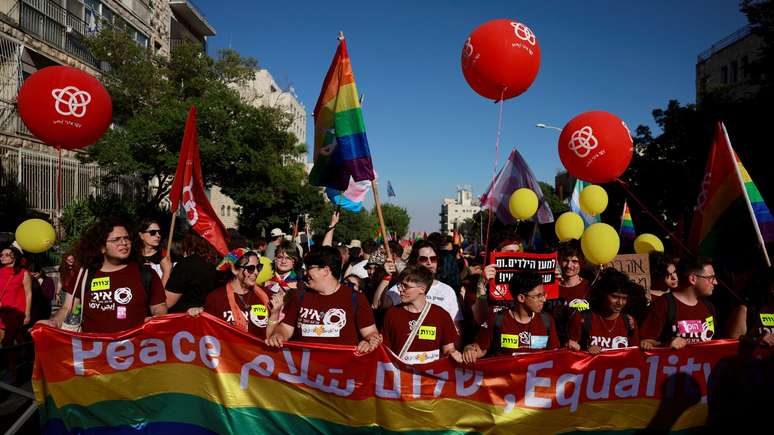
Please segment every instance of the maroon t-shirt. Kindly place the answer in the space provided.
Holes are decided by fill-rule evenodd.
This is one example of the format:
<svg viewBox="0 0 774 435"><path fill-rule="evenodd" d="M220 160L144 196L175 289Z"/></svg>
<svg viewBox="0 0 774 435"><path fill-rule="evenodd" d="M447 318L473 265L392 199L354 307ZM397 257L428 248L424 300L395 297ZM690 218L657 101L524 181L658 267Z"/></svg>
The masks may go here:
<svg viewBox="0 0 774 435"><path fill-rule="evenodd" d="M294 327L293 341L346 345L356 346L360 340L359 329L376 324L369 302L361 292L355 292L357 301L354 305L352 295L354 290L347 286L339 286L336 292L329 295L323 295L311 289L305 291L303 301L299 304L300 295L294 294L285 306L284 310L285 316L282 322ZM357 304L357 314L352 311Z"/></svg>
<svg viewBox="0 0 774 435"><path fill-rule="evenodd" d="M411 364L431 362L440 358L443 346L456 342L458 335L453 322L448 312L432 303L430 309L421 326L419 331L403 359L404 362ZM414 325L419 317L420 313L413 313L403 308L402 304L391 308L387 311L382 328L383 340L384 345L398 355L403 347Z"/></svg>
<svg viewBox="0 0 774 435"><path fill-rule="evenodd" d="M493 344L491 340L496 340L500 345L497 355L512 355L520 353L559 348L559 341L556 333L556 329L553 319L551 319L551 330L549 334L539 313L535 313L529 323L525 324L517 322L510 312L506 311L503 316L503 322L498 335L493 337L496 318L496 314L490 314L486 322L481 325L476 341L480 348L486 350Z"/></svg>
<svg viewBox="0 0 774 435"><path fill-rule="evenodd" d="M774 334L774 302L770 302L770 303L762 307L755 319L753 319L754 324L751 330L752 334L755 336L761 337L767 334Z"/></svg>
<svg viewBox="0 0 774 435"><path fill-rule="evenodd" d="M684 338L689 344L712 340L715 330L715 319L713 314L704 302L700 300L693 306L686 305L673 296L675 307L675 320L671 327L671 333L669 339L680 337ZM641 329L640 339L653 339L661 341L661 333L667 320L668 302L668 297L661 297L654 300Z"/></svg>
<svg viewBox="0 0 774 435"><path fill-rule="evenodd" d="M139 264L131 262L122 269L114 272L108 272L98 271L88 278L84 292L84 296L81 327L83 332L115 332L130 329L142 324L145 318L150 315L149 306L157 305L165 302L166 297L162 283L157 274L150 273L151 280L150 299L143 285ZM67 292L73 294L76 298L80 298L81 283L79 279Z"/></svg>
<svg viewBox="0 0 774 435"><path fill-rule="evenodd" d="M578 285L570 287L559 286L559 298L563 300L565 306L581 311L588 309L589 305L588 300L588 296L590 288L588 280L582 279Z"/></svg>
<svg viewBox="0 0 774 435"><path fill-rule="evenodd" d="M262 339L266 339L266 329L268 325L269 312L269 308L264 305L256 294L252 291L249 291L243 295L234 294L235 301L247 319L248 329L248 333ZM209 293L206 298L204 306L204 311L222 319L233 326L235 322L233 315L228 299L226 287L224 286Z"/></svg>
<svg viewBox="0 0 774 435"><path fill-rule="evenodd" d="M603 349L615 349L633 346L639 346L640 340L638 335L636 322L630 317L626 320L627 315L622 314L613 320L606 320L596 313L591 313L591 326L589 331L588 346L598 346ZM570 319L569 330L569 339L580 343L582 347L586 343L581 343L583 326L585 321L585 316L577 314ZM626 326L626 321L630 322L632 330L631 336L629 336L629 331Z"/></svg>

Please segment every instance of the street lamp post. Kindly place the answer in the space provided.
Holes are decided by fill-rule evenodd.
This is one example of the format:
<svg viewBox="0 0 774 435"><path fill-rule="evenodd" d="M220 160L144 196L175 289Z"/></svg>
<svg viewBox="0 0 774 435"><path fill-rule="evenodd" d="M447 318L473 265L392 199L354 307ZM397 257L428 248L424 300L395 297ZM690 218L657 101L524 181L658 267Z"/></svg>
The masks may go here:
<svg viewBox="0 0 774 435"><path fill-rule="evenodd" d="M540 128L557 130L558 131L562 131L562 129L554 126L548 125L543 123L539 123L535 125L537 126L536 127Z"/></svg>

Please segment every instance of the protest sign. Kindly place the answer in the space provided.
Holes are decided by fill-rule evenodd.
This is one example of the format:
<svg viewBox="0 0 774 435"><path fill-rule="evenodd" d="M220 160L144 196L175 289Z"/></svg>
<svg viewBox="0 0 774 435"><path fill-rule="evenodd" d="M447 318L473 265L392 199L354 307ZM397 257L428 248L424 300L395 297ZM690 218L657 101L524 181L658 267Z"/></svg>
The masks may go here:
<svg viewBox="0 0 774 435"><path fill-rule="evenodd" d="M555 252L546 254L542 253L508 252L492 252L491 257L491 264L495 265L496 271L495 278L489 282L489 303L505 305L509 304L513 297L508 287L508 283L515 272L526 270L534 270L542 276L547 299L552 299L558 297L558 282L556 274L557 256Z"/></svg>
<svg viewBox="0 0 774 435"><path fill-rule="evenodd" d="M619 271L624 273L634 282L642 286L646 289L650 289L651 284L649 260L648 254L625 254L617 256L609 263L604 266L607 267L612 267Z"/></svg>

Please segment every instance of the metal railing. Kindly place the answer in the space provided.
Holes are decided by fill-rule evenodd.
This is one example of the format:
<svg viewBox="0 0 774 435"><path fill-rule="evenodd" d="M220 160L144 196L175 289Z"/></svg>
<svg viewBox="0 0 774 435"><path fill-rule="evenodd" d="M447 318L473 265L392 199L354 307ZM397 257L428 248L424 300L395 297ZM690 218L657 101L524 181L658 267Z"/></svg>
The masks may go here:
<svg viewBox="0 0 774 435"><path fill-rule="evenodd" d="M748 25L727 36L714 44L708 49L699 54L697 59L697 63L703 62L716 53L751 34L751 27Z"/></svg>
<svg viewBox="0 0 774 435"><path fill-rule="evenodd" d="M60 163L57 155L19 148L0 146L0 171L4 176L0 181L0 188L6 181L15 181L26 190L28 203L33 208L52 215L57 209L57 173ZM125 197L138 198L142 191L138 177L124 176L113 180L107 185L101 182L106 173L95 164L85 164L76 159L63 157L61 161L61 190L62 208L75 199L86 198L91 195L97 196L110 192Z"/></svg>
<svg viewBox="0 0 774 435"><path fill-rule="evenodd" d="M92 65L96 65L96 60L83 43L84 36L88 30L86 22L77 16L51 0L20 0L19 24L22 30L33 35L54 46L64 50L79 59Z"/></svg>

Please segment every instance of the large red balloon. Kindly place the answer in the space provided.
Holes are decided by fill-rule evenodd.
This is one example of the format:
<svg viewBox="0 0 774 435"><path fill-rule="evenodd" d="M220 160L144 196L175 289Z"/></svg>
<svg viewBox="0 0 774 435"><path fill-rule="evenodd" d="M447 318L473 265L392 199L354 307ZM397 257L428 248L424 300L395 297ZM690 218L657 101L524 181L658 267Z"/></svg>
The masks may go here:
<svg viewBox="0 0 774 435"><path fill-rule="evenodd" d="M535 80L540 66L540 49L537 39L531 29L524 24L511 20L499 19L490 21L476 28L470 35L463 46L461 63L464 76L469 85L478 93L486 98L495 100L512 98L525 92Z"/></svg>
<svg viewBox="0 0 774 435"><path fill-rule="evenodd" d="M17 99L19 112L25 124L34 135L44 142L52 146L68 149L77 149L93 144L102 136L111 123L112 117L112 104L109 94L97 79L87 73L75 68L64 66L54 66L41 69L27 78L21 88Z"/></svg>
<svg viewBox="0 0 774 435"><path fill-rule="evenodd" d="M567 123L563 129L560 136L558 146L561 161L570 174L582 180L597 184L605 183L613 181L627 169L632 158L633 142L628 128L622 120L613 114L603 111L593 111L580 114Z"/></svg>

